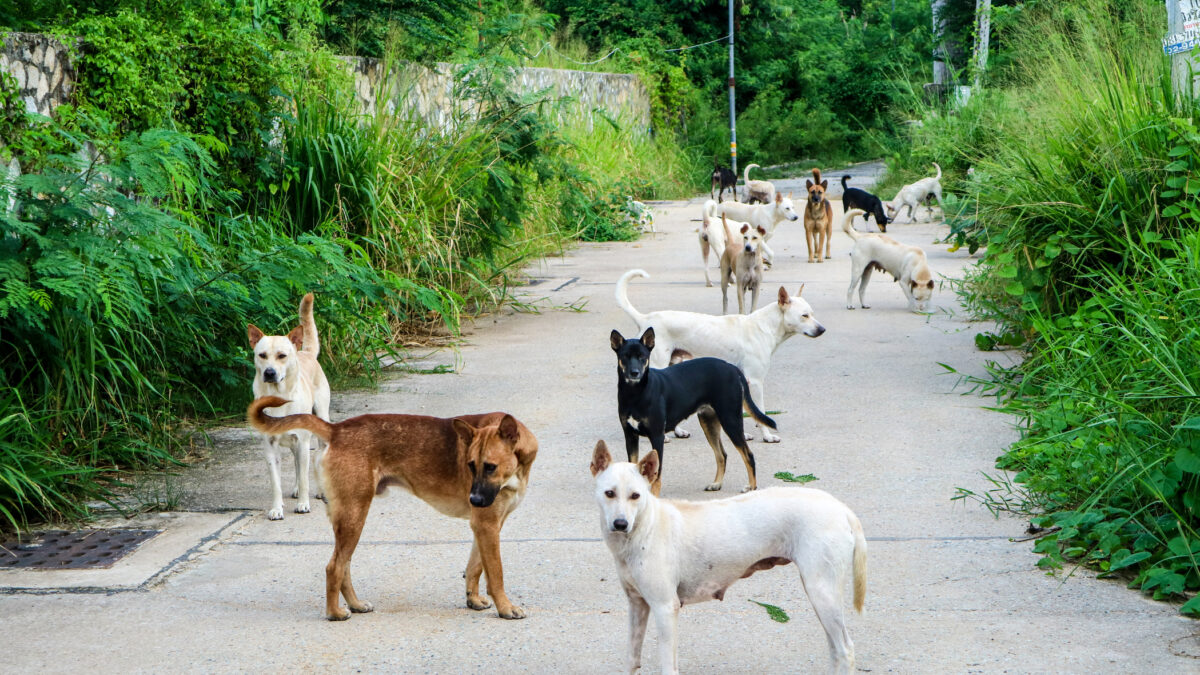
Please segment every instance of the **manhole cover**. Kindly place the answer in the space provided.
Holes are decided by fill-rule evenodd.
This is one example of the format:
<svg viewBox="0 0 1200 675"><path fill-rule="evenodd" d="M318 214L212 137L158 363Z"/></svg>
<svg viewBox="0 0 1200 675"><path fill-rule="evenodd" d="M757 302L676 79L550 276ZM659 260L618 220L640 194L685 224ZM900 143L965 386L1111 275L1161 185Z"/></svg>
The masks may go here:
<svg viewBox="0 0 1200 675"><path fill-rule="evenodd" d="M77 531L49 531L26 534L18 539L3 542L0 546L0 568L69 569L108 568L145 541L158 534L161 530L121 529Z"/></svg>

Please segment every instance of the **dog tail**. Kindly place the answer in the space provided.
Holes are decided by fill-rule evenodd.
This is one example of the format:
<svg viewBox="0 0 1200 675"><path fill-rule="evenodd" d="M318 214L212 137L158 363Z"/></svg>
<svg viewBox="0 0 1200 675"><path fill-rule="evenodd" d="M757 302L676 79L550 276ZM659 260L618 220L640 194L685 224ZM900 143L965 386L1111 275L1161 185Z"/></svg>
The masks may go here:
<svg viewBox="0 0 1200 675"><path fill-rule="evenodd" d="M641 269L634 269L628 271L621 276L616 285L615 296L618 306L628 314L638 325L640 329L646 317L635 309L629 301L627 293L628 281L634 277L650 278L650 275L645 271Z"/></svg>
<svg viewBox="0 0 1200 675"><path fill-rule="evenodd" d="M847 188L848 190L846 183L852 177L849 175L844 175L841 179L841 184L843 191L844 192Z"/></svg>
<svg viewBox="0 0 1200 675"><path fill-rule="evenodd" d="M303 338L303 351L311 353L315 359L319 355L320 343L316 326L313 316L313 311L314 297L311 292L304 295L299 306L299 314L304 335Z"/></svg>
<svg viewBox="0 0 1200 675"><path fill-rule="evenodd" d="M851 223L855 216L861 216L865 214L865 211L858 209L850 209L845 212L842 222L842 228L844 232L854 240L857 241L860 237L859 233L854 230Z"/></svg>
<svg viewBox="0 0 1200 675"><path fill-rule="evenodd" d="M821 173L819 168L813 168L812 173L814 177L814 183L820 184L822 180Z"/></svg>
<svg viewBox="0 0 1200 675"><path fill-rule="evenodd" d="M748 382L740 369L738 369L739 378L741 383L744 409L755 421L768 427L774 430L778 428L776 423L757 407L750 394Z"/></svg>
<svg viewBox="0 0 1200 675"><path fill-rule="evenodd" d="M275 417L265 414L264 409L282 406L290 401L279 397L270 396L255 399L247 409L247 420L251 427L260 432L272 435L278 435L297 429L308 430L329 444L332 436L333 425L312 414L295 414L282 417Z"/></svg>
<svg viewBox="0 0 1200 675"><path fill-rule="evenodd" d="M933 165L937 170L936 180L937 178L939 181L942 176L942 171L940 167L936 162L932 162Z"/></svg>
<svg viewBox="0 0 1200 675"><path fill-rule="evenodd" d="M750 164L745 167L744 172L744 182L748 183L750 181L749 176L749 172L751 168L762 168L757 164Z"/></svg>
<svg viewBox="0 0 1200 675"><path fill-rule="evenodd" d="M850 512L849 517L851 529L854 537L853 560L853 604L857 612L862 614L866 595L867 567L867 545L860 521L854 514Z"/></svg>

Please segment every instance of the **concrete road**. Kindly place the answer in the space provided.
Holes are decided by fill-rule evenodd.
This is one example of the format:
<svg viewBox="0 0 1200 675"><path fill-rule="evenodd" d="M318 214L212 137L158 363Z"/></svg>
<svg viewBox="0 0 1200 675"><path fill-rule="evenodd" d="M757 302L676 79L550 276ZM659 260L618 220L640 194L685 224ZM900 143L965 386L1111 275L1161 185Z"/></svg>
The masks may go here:
<svg viewBox="0 0 1200 675"><path fill-rule="evenodd" d="M458 352L436 352L422 363L457 365L454 374L408 374L388 380L380 392L334 392L334 417L385 411L446 415L500 409L514 413L538 435L541 445L527 498L504 530L503 554L508 592L530 615L520 622L464 607L462 574L470 546L469 527L396 490L376 500L353 564L357 589L377 610L338 624L322 619L325 563L331 552L332 534L319 501L311 514L266 521L267 481L255 440L242 428L222 432L214 458L190 471L169 488L187 508L225 510L229 522L143 584L0 595L1 668L14 672L334 671L599 673L620 671L626 648L626 604L600 531L588 463L596 439L622 445L615 409L616 369L607 334L615 327L630 335L635 327L612 301L614 281L629 267L644 267L653 277L631 283L632 302L643 311L668 308L714 313L720 308L719 289L704 287L695 232L700 201L655 205L659 232L635 243L586 245L531 269L536 283L522 292L539 313L507 313L478 319ZM754 443L761 485L779 484L774 472L809 473L859 514L870 542L867 612L849 617L860 671L872 672L1195 672L1200 661L1174 654L1195 650L1196 625L1170 607L1079 570L1068 579L1038 571L1030 543L1010 543L1027 524L952 498L958 486L984 493L995 458L1016 437L1009 418L984 410L992 401L965 394L938 363L977 375L994 355L975 352L971 325L947 287L938 289L931 317L908 313L900 290L877 274L869 292L872 310L845 310L849 239L835 233L832 261L807 265L801 225L785 224L773 241L778 263L767 274L767 302L781 284L793 293L801 286L828 332L819 339L796 337L777 350L765 394L784 438L780 445ZM817 672L828 664L825 640L793 568L778 568L735 584L723 600L684 608L680 624L680 659L683 672ZM713 475L712 456L700 434L667 445L664 496L700 500L721 497L701 491ZM959 277L970 258L931 244L943 226L900 224L888 234L927 247L933 269L948 278ZM741 463L731 458L726 495L746 484ZM776 624L752 599L784 607L792 621ZM658 669L653 627L645 649L647 672Z"/></svg>

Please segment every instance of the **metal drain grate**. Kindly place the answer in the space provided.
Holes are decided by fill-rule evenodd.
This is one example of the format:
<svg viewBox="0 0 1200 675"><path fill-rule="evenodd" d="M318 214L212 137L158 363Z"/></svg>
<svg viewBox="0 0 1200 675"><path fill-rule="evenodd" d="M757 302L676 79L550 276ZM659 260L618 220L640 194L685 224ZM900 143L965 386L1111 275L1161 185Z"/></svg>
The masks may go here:
<svg viewBox="0 0 1200 675"><path fill-rule="evenodd" d="M162 530L118 529L77 531L47 531L28 534L18 539L3 542L0 552L0 568L67 569L89 569L110 567L143 542L158 534Z"/></svg>

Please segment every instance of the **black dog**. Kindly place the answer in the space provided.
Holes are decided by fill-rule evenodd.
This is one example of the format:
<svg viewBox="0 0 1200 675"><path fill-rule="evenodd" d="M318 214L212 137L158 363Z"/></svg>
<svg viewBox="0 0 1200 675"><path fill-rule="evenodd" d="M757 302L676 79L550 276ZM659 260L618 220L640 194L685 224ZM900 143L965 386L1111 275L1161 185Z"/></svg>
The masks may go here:
<svg viewBox="0 0 1200 675"><path fill-rule="evenodd" d="M881 232L885 232L888 221L882 202L878 197L859 188L847 187L846 182L851 176L842 176L841 183L843 190L842 201L844 211L855 209L861 209L866 212L863 219L868 221L873 214Z"/></svg>
<svg viewBox="0 0 1200 675"><path fill-rule="evenodd" d="M722 196L725 189L729 189L732 193L736 190L737 177L731 168L715 165L711 177L710 196L713 196L713 192L717 190L715 198L718 202L723 201Z"/></svg>
<svg viewBox="0 0 1200 675"><path fill-rule="evenodd" d="M660 469L652 485L653 494L659 495L665 431L675 427L693 413L697 413L702 428L716 458L717 470L715 480L705 490L721 490L728 456L722 446L719 431L723 430L741 454L747 469L749 480L748 490L756 489L755 459L746 442L742 413L743 407L760 423L776 430L776 423L765 415L752 401L744 374L736 366L716 358L701 358L684 361L664 369L650 369L647 362L654 345L654 328L648 328L639 339L625 339L616 329L611 332L610 343L618 358L618 412L624 433L629 461L637 462L639 436L647 436L659 457Z"/></svg>

